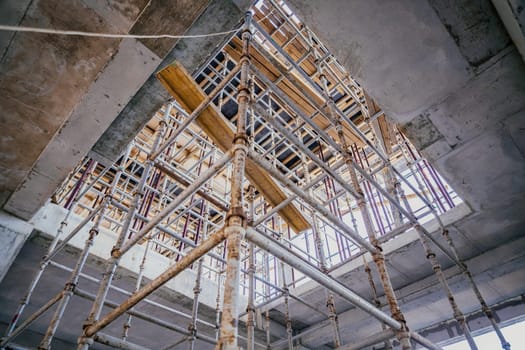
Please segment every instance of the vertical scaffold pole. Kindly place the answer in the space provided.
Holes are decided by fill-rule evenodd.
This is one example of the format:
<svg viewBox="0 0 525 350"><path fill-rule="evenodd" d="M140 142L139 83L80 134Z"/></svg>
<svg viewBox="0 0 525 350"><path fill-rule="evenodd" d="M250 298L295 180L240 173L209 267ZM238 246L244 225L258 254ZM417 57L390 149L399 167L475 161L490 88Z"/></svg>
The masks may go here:
<svg viewBox="0 0 525 350"><path fill-rule="evenodd" d="M319 262L319 268L324 273L328 273L328 268L324 248L324 243L321 236L318 219L316 214L312 211L312 229L314 237L314 243ZM327 299L326 303L328 310L329 319L333 330L334 347L337 349L342 345L337 314L334 296L332 292L327 289L325 289ZM311 178L308 167L306 163L306 157L303 156L303 168L305 179L307 183L311 183ZM310 196L314 195L312 187L307 190Z"/></svg>
<svg viewBox="0 0 525 350"><path fill-rule="evenodd" d="M144 195L144 190L148 176L153 166L153 160L148 159L146 165L139 183L134 194L133 199L125 220L115 244L111 250L111 256L106 265L106 269L103 275L96 297L86 321L84 324L84 328L88 327L99 319L109 290L115 273L120 261L120 251L127 236L139 205ZM157 135L152 148L152 152L155 152L159 146L161 140L164 136L167 124L166 122L171 112L172 105L170 103L166 109L164 118L159 124L157 130ZM86 337L82 335L78 340L78 350L88 350L90 345L93 344L93 337Z"/></svg>
<svg viewBox="0 0 525 350"><path fill-rule="evenodd" d="M201 287L201 283L203 266L203 262L204 258L200 258L197 264L197 272L195 280L195 284L193 289L194 295L193 305L192 306L191 321L188 329L190 333L189 340L189 349L194 350L195 346L195 342L197 337L197 323L199 304L199 297L202 290ZM201 204L201 208L200 210L201 216L204 212L204 217L198 219L197 227L196 231L197 239L202 227L203 235L202 240L205 240L207 237L208 229L209 211L207 208L206 202L203 201ZM206 186L206 191L208 191L210 187Z"/></svg>
<svg viewBox="0 0 525 350"><path fill-rule="evenodd" d="M280 277L281 286L283 299L284 303L284 319L286 327L287 341L289 350L293 350L293 334L292 321L290 315L290 311L289 302L290 296L285 269L286 269L285 264L281 261L279 261ZM282 225L279 219L277 227L275 227L275 218L272 217L272 231L279 233L278 240L283 242L283 238Z"/></svg>
<svg viewBox="0 0 525 350"><path fill-rule="evenodd" d="M323 66L317 61L320 74L320 78L322 87L329 110L329 116L333 125L334 125L338 136L340 145L345 152L343 156L347 164L348 171L350 172L351 183L355 192L357 203L363 218L365 229L371 244L376 248L371 254L378 271L385 295L387 299L390 309L393 318L402 324L401 330L396 331L396 335L400 342L402 350L410 350L412 347L410 342L410 338L405 318L400 309L387 269L383 252L380 243L375 234L370 215L366 203L364 195L359 183L355 169L353 165L353 157L349 150L349 146L344 135L341 118L336 111L335 103L329 92L328 82L323 70Z"/></svg>
<svg viewBox="0 0 525 350"><path fill-rule="evenodd" d="M100 226L104 218L105 213L109 205L120 174L118 172L113 181L110 191L103 200L102 208L96 221L92 228L89 231L89 235L85 242L85 244L77 263L64 287L64 293L52 318L43 338L38 347L38 350L47 350L51 348L51 344L66 309L77 285L80 277L80 275L87 260L90 250L93 245L95 237L98 235Z"/></svg>
<svg viewBox="0 0 525 350"><path fill-rule="evenodd" d="M243 205L243 184L246 158L249 141L246 132L246 122L250 96L249 87L250 51L251 31L250 27L252 16L252 12L247 12L242 33L243 47L240 61L241 67L241 76L238 94L238 104L237 127L233 143L233 163L231 197L230 209L226 217L224 230L227 241L227 262L223 301L223 311L221 319L220 334L216 350L237 350L238 316L241 242L245 234L246 226L246 216Z"/></svg>
<svg viewBox="0 0 525 350"><path fill-rule="evenodd" d="M247 350L255 350L255 299L255 275L255 248L253 243L249 243L248 250L249 259L248 268L248 302L246 310L247 314ZM249 188L249 195L250 221L253 222L255 215L254 205L255 197L255 189L252 185Z"/></svg>
<svg viewBox="0 0 525 350"><path fill-rule="evenodd" d="M372 291L372 295L373 301L377 308L381 308L381 304L377 294L377 289L374 281L373 278L371 270L365 257L363 255L363 261L365 269L365 271L367 274L368 279L370 287ZM389 339L384 340L385 349L388 350L392 350L392 345ZM385 331L387 328L386 324L383 322L381 322L382 329Z"/></svg>

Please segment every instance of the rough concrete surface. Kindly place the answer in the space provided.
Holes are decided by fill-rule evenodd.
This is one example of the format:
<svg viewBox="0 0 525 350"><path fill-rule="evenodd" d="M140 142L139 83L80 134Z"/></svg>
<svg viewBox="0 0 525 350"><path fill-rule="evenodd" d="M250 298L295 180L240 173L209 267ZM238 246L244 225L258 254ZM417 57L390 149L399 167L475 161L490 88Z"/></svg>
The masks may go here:
<svg viewBox="0 0 525 350"><path fill-rule="evenodd" d="M327 1L316 0L307 2L292 0L290 2L294 10L320 37L352 75L387 113L391 117L402 122L408 121L430 104L435 102L463 85L470 76L470 67L430 5L427 1L398 0L385 2L380 0L360 1L331 0Z"/></svg>
<svg viewBox="0 0 525 350"><path fill-rule="evenodd" d="M0 121L4 127L0 133L2 146L0 154L0 200L9 202L3 209L28 220L52 194L56 187L88 152L99 137L144 83L173 45L175 41L162 39L143 41L146 46L136 41L120 44L120 40L18 33L10 41L2 39L8 45L2 58L0 86ZM10 1L4 6L21 25L50 28L71 29L99 32L130 32L138 34L160 33L183 34L207 5L205 1L195 2L182 0L177 2L134 0L105 2L96 0L63 2L52 0L35 0L24 9ZM71 138L66 135L77 133L82 128L82 137Z"/></svg>
<svg viewBox="0 0 525 350"><path fill-rule="evenodd" d="M153 73L141 88L119 114L111 125L95 144L90 154L94 158L109 164L117 160L126 146L144 126L158 109L171 98ZM249 7L245 4L236 5L230 0L211 0L206 9L188 30L186 34L197 34L227 31L232 29L242 17L244 11ZM223 41L225 37L208 37L195 39L183 39L178 41L174 48L170 51L155 71L161 70L175 60L181 62L188 72L194 72L207 58L212 53L213 49Z"/></svg>
<svg viewBox="0 0 525 350"><path fill-rule="evenodd" d="M0 156L0 191L13 192L23 179L47 144L64 122L96 76L115 53L118 45L118 40L97 39L93 38L63 37L39 34L16 33L2 57L0 69L0 122L3 128L0 132L2 145ZM26 9L21 25L41 27L70 28L91 31L111 31L111 27L94 11L79 1L63 1L43 0L32 1Z"/></svg>

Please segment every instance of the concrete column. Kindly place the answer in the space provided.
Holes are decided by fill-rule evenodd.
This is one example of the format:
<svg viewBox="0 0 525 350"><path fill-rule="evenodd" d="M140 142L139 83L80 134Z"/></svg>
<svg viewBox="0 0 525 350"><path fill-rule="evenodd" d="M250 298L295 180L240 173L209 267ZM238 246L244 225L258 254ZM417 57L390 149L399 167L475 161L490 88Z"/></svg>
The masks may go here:
<svg viewBox="0 0 525 350"><path fill-rule="evenodd" d="M0 211L0 256L2 257L0 260L0 283L7 273L19 252L27 239L33 230L33 226L27 222L11 215L3 211Z"/></svg>

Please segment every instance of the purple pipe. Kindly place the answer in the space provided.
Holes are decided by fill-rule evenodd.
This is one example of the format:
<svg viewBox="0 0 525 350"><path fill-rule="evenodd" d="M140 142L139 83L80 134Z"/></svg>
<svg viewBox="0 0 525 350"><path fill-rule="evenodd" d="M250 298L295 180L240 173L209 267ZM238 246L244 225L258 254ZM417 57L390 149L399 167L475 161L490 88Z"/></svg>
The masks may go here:
<svg viewBox="0 0 525 350"><path fill-rule="evenodd" d="M74 200L80 189L88 174L90 173L95 162L91 159L87 163L85 171L82 174L80 178L75 185L75 187L69 197L65 205L65 208L69 210L71 207Z"/></svg>

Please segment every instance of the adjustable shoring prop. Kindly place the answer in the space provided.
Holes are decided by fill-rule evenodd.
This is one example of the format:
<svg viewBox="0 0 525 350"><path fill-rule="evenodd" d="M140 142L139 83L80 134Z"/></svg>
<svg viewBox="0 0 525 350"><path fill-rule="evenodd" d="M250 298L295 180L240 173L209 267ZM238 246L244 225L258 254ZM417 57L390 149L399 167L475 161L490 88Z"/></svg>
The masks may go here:
<svg viewBox="0 0 525 350"><path fill-rule="evenodd" d="M104 215L109 205L116 186L118 182L120 175L118 172L113 181L110 191L103 200L102 208L96 221L92 228L89 231L89 235L74 269L64 287L64 293L52 318L43 338L38 347L39 350L47 350L51 348L51 344L62 318L80 278L80 274L87 260L90 250L93 245L95 238L99 232L100 226L104 218Z"/></svg>
<svg viewBox="0 0 525 350"><path fill-rule="evenodd" d="M237 126L232 148L233 152L233 165L231 183L231 200L230 209L225 219L225 234L227 241L227 260L223 300L223 310L221 318L219 339L215 350L237 350L239 291L241 242L245 234L247 220L243 205L243 185L246 155L248 151L249 139L246 132L246 126L250 96L249 86L250 50L252 13L247 11L241 34L243 43L242 56L240 60L241 70L240 84L238 90L238 103Z"/></svg>
<svg viewBox="0 0 525 350"><path fill-rule="evenodd" d="M247 314L247 350L255 350L255 276L254 276L256 267L255 264L255 248L253 243L249 243L248 250L248 301L246 310ZM254 222L255 215L254 202L256 197L255 194L255 188L250 185L249 188L248 195L250 214L250 222Z"/></svg>
<svg viewBox="0 0 525 350"><path fill-rule="evenodd" d="M292 323L290 315L289 300L289 290L286 276L285 265L281 260L279 265L280 269L281 288L283 291L282 295L284 303L284 322L285 320L288 348L289 350L293 350L293 332ZM272 218L272 229L278 233L280 242L282 239L283 234L281 231L281 224L279 220L278 224L278 228L275 227L275 218Z"/></svg>
<svg viewBox="0 0 525 350"><path fill-rule="evenodd" d="M378 297L377 293L377 289L375 283L373 279L372 273L367 261L366 260L365 256L363 254L363 261L365 269L365 271L367 274L369 284L372 291L372 295L373 301L377 308L381 308L381 303ZM389 339L384 340L385 349L387 350L391 350L393 349L390 340L395 334L392 334ZM387 331L389 330L383 321L381 324L383 331Z"/></svg>
<svg viewBox="0 0 525 350"><path fill-rule="evenodd" d="M188 331L190 332L189 343L189 349L193 350L195 346L195 342L197 338L197 323L199 304L199 298L201 291L201 284L203 265L203 257L197 262L197 272L195 280L195 284L193 289L194 297L191 316L192 316L191 321L188 327ZM196 241L198 238L202 229L203 236L203 240L207 238L208 232L209 211L207 207L206 202L203 201L201 204L200 212L202 219L199 217L196 230ZM208 184L206 187L206 193L213 186ZM210 167L213 161L213 157L210 161ZM219 284L217 288L220 288Z"/></svg>

